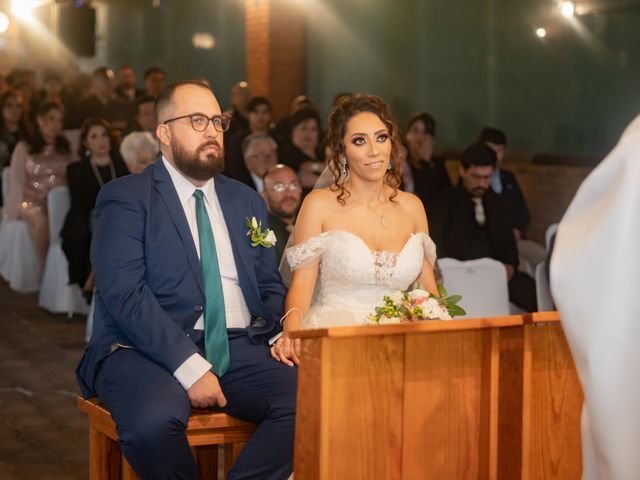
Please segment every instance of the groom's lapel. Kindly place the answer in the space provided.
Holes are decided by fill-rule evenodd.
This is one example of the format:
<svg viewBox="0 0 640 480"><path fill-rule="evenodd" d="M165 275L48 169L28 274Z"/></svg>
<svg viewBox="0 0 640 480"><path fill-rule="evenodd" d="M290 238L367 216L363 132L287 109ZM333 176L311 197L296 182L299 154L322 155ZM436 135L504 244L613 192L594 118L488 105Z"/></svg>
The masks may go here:
<svg viewBox="0 0 640 480"><path fill-rule="evenodd" d="M153 164L153 172L156 188L161 196L179 235L183 244L189 264L196 278L199 288L204 296L204 290L202 272L194 242L185 214L170 176L163 163L161 157Z"/></svg>

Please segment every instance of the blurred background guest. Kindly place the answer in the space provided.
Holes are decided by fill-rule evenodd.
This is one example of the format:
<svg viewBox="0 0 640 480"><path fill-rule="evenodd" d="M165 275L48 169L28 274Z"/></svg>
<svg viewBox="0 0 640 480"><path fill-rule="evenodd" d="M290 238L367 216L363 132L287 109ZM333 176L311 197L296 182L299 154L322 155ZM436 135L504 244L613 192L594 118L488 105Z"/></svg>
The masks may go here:
<svg viewBox="0 0 640 480"><path fill-rule="evenodd" d="M53 71L47 71L44 75L43 89L39 91L34 99L34 108L37 110L42 103L49 102L58 102L64 106L63 90L64 86L61 75Z"/></svg>
<svg viewBox="0 0 640 480"><path fill-rule="evenodd" d="M81 128L79 150L78 154L81 160L68 165L66 172L71 201L69 209L61 232L62 248L69 262L69 283L79 285L89 296L93 289L93 283L90 275L91 269L89 258L91 237L91 216L98 193L102 186L115 178L128 174L128 170L115 148L110 126L105 119L94 117L86 119Z"/></svg>
<svg viewBox="0 0 640 480"><path fill-rule="evenodd" d="M274 231L277 240L275 246L278 266L279 265L286 245L293 228L298 211L300 207L302 188L294 170L282 164L278 164L270 168L264 177L264 188L261 194L266 201L269 212L269 228Z"/></svg>
<svg viewBox="0 0 640 480"><path fill-rule="evenodd" d="M144 75L144 79L145 95L155 98L163 91L166 85L166 72L162 69L158 67L150 67L145 71Z"/></svg>
<svg viewBox="0 0 640 480"><path fill-rule="evenodd" d="M275 128L276 134L282 139L287 142L291 142L291 118L299 109L307 107L316 108L312 100L305 95L299 95L292 100L290 108L289 114L281 119L277 124Z"/></svg>
<svg viewBox="0 0 640 480"><path fill-rule="evenodd" d="M115 129L119 131L127 128L130 116L130 107L128 103L115 95L113 81L114 75L112 70L106 67L101 67L94 70L91 79L92 94L79 105L80 114L81 118L85 119L93 117L103 118L110 122L111 126Z"/></svg>
<svg viewBox="0 0 640 480"><path fill-rule="evenodd" d="M251 134L244 139L242 146L244 163L249 174L249 179L245 183L259 192L263 192L264 184L263 179L268 170L273 167L278 163L277 144L273 138L268 135L262 134Z"/></svg>
<svg viewBox="0 0 640 480"><path fill-rule="evenodd" d="M424 112L414 115L409 121L406 136L409 149L408 158L414 185L414 193L422 200L428 215L433 202L440 192L451 187L451 181L446 169L442 158L434 156L436 122L430 114Z"/></svg>
<svg viewBox="0 0 640 480"><path fill-rule="evenodd" d="M251 97L249 86L244 80L235 84L231 87L229 101L230 99L230 107L225 113L230 117L231 121L227 136L231 137L237 133L249 129L247 105Z"/></svg>
<svg viewBox="0 0 640 480"><path fill-rule="evenodd" d="M4 168L9 166L12 154L18 142L26 139L29 133L29 125L23 108L22 101L15 91L11 90L6 90L0 97L0 174ZM2 187L0 183L0 208L2 205Z"/></svg>
<svg viewBox="0 0 640 480"><path fill-rule="evenodd" d="M115 94L122 99L129 102L133 102L138 98L145 94L143 91L136 88L136 76L135 71L131 65L121 65L116 72L116 79Z"/></svg>
<svg viewBox="0 0 640 480"><path fill-rule="evenodd" d="M49 242L47 211L47 194L53 187L66 183L66 168L72 157L68 140L62 135L63 119L63 108L59 103L47 102L42 104L36 115L36 128L33 134L16 145L11 161L10 180L6 209L6 219L11 220L23 220L29 224L34 246L42 266L44 264Z"/></svg>
<svg viewBox="0 0 640 480"><path fill-rule="evenodd" d="M145 95L143 95L134 101L135 108L133 120L130 126L126 131L125 135L132 132L140 132L145 131L151 133L154 137L157 125L157 120L155 106L155 98Z"/></svg>
<svg viewBox="0 0 640 480"><path fill-rule="evenodd" d="M291 116L291 143L283 147L280 156L281 163L289 166L297 172L301 183L306 192L311 190L325 167L324 158L324 150L321 145L320 127L321 123L319 113L311 107L303 107Z"/></svg>
<svg viewBox="0 0 640 480"><path fill-rule="evenodd" d="M150 164L154 162L159 153L158 142L152 134L148 132L133 132L124 137L120 146L120 153L127 166L128 170L132 173L140 173Z"/></svg>

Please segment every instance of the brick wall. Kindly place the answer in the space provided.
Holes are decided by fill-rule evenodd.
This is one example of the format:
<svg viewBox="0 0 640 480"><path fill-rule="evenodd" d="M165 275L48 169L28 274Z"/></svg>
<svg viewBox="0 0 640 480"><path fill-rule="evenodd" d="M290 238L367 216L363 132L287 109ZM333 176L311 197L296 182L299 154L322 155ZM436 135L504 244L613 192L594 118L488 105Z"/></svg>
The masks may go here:
<svg viewBox="0 0 640 480"><path fill-rule="evenodd" d="M550 224L559 222L574 196L579 186L593 168L587 167L540 165L525 163L512 163L508 162L504 164L504 168L513 172L517 178L529 207L532 219L527 235L533 240L544 246L544 236L546 229ZM454 182L457 183L459 162L455 160L446 160L447 169Z"/></svg>
<svg viewBox="0 0 640 480"><path fill-rule="evenodd" d="M247 79L253 95L262 95L269 98L273 106L274 120L288 114L292 99L305 92L306 34L304 15L300 4L287 0L246 0Z"/></svg>

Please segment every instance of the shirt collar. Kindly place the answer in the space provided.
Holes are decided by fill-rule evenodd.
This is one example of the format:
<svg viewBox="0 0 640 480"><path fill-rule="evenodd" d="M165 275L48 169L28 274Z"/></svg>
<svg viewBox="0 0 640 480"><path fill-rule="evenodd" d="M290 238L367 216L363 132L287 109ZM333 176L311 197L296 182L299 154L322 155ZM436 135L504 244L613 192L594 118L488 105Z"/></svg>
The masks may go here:
<svg viewBox="0 0 640 480"><path fill-rule="evenodd" d="M162 160L170 176L182 205L185 205L193 195L196 189L202 190L206 200L209 205L214 205L215 193L215 184L213 178L209 179L203 186L197 187L190 182L187 178L162 155Z"/></svg>

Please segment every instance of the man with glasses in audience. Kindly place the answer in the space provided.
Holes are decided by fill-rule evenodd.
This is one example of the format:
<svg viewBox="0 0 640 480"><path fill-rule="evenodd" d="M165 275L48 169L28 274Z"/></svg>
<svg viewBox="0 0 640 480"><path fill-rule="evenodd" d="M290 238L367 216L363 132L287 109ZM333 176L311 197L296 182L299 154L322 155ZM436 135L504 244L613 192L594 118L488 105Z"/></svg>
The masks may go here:
<svg viewBox="0 0 640 480"><path fill-rule="evenodd" d="M264 200L252 189L221 174L224 164L223 134L229 127L229 118L223 115L212 91L200 82L186 82L168 87L155 101L159 124L156 130L162 155L139 175L130 175L106 184L98 196L91 258L96 281L93 337L76 372L84 397L97 396L110 411L117 426L121 450L141 479L197 479L196 465L185 434L191 407L213 408L256 424L256 428L228 475L228 479L285 480L292 470L297 371L271 359L267 339L278 333L284 305L285 289L277 269L274 249L259 245L253 247L245 220L254 218L268 229L268 214Z"/></svg>
<svg viewBox="0 0 640 480"><path fill-rule="evenodd" d="M264 178L264 189L261 193L267 204L269 212L269 225L274 232L278 240L275 245L278 264L280 263L284 250L295 221L301 202L302 187L294 170L282 164L278 164L268 170Z"/></svg>

